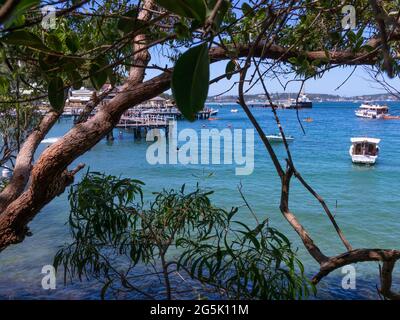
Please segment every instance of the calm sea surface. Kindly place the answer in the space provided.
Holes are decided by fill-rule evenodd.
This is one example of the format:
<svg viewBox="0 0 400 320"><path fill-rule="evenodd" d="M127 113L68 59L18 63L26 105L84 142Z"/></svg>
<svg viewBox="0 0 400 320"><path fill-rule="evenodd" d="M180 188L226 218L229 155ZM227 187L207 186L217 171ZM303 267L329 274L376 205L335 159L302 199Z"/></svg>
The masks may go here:
<svg viewBox="0 0 400 320"><path fill-rule="evenodd" d="M400 120L368 120L356 118L353 112L359 104L343 102L333 103L315 103L313 109L298 112L307 133L302 133L294 110L278 110L286 133L296 137L291 146L295 164L305 179L323 196L336 216L337 221L354 248L400 248ZM145 190L148 195L163 188L180 187L183 183L194 186L197 181L203 186L215 190L214 203L227 208L243 205L237 190L238 183L242 183L246 198L260 218L269 217L272 225L287 234L295 245L310 277L318 270L317 265L306 252L298 238L279 211L279 180L259 138L255 135L255 166L253 174L246 176L235 176L235 165L149 165L146 160L146 150L149 144L144 140L134 140L132 134L124 131L122 138L118 138L118 129L113 143L102 141L76 161L83 162L93 170L140 179L146 183ZM56 298L61 299L99 299L99 288L96 283L88 282L81 284L77 281L64 287L60 273L56 290L46 291L41 288L41 270L43 265L50 264L56 251L69 238L67 229L68 205L65 193L46 206L30 225L33 235L20 244L8 248L0 254L0 299ZM325 254L334 255L343 252L344 248L328 219L317 202L293 179L291 195L291 208ZM378 298L376 291L379 271L377 263L363 263L355 266L357 271L357 290L345 290L341 288L341 270L336 271L321 282L317 298L361 299ZM191 128L198 130L202 128L252 128L239 106L212 106L219 109L216 121L201 120L194 123L183 121L178 122L178 129ZM381 154L375 167L360 167L352 164L348 153L350 137L367 136L381 138ZM270 110L253 108L253 111L267 133L277 132ZM72 126L72 120L62 119L46 137L60 137ZM236 217L249 224L255 223L252 216L244 208ZM400 114L400 104L389 103L391 114ZM282 145L274 144L275 151L284 159L284 151ZM315 120L310 123L303 122L305 117L311 117ZM230 108L239 108L239 113L231 113ZM399 283L400 277L395 275L395 283ZM47 146L42 144L39 151Z"/></svg>

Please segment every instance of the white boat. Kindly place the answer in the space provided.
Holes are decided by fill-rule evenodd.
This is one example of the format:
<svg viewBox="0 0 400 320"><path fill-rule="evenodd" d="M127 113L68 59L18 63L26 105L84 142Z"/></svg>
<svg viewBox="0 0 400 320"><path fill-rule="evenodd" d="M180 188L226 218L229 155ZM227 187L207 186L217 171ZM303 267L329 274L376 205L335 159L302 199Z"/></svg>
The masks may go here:
<svg viewBox="0 0 400 320"><path fill-rule="evenodd" d="M12 170L6 166L5 166L3 170L2 171L1 176L3 179L7 179L11 178L12 174Z"/></svg>
<svg viewBox="0 0 400 320"><path fill-rule="evenodd" d="M379 151L380 150L378 145L381 140L376 138L360 137L355 137L350 139L352 144L350 147L349 152L353 163L358 164L374 165L378 157Z"/></svg>
<svg viewBox="0 0 400 320"><path fill-rule="evenodd" d="M375 104L361 104L361 106L355 111L355 115L358 117L373 119L381 119L388 115L389 109L387 106L383 106Z"/></svg>
<svg viewBox="0 0 400 320"><path fill-rule="evenodd" d="M231 109L230 112L233 113L237 113L238 111L238 109Z"/></svg>
<svg viewBox="0 0 400 320"><path fill-rule="evenodd" d="M219 110L220 109L212 109L211 107L210 112L210 116L213 116L218 114Z"/></svg>
<svg viewBox="0 0 400 320"><path fill-rule="evenodd" d="M304 92L305 91L302 91L298 99L291 99L291 103L290 103L288 108L291 109L299 109L308 108L312 108L312 101L308 98Z"/></svg>
<svg viewBox="0 0 400 320"><path fill-rule="evenodd" d="M49 137L51 138L46 138L41 141L42 144L51 144L56 142L61 138L59 137Z"/></svg>
<svg viewBox="0 0 400 320"><path fill-rule="evenodd" d="M271 142L283 142L283 136L279 133L280 134L276 134L266 135L266 138ZM289 135L285 135L286 141L289 142L293 141L294 139L294 137Z"/></svg>

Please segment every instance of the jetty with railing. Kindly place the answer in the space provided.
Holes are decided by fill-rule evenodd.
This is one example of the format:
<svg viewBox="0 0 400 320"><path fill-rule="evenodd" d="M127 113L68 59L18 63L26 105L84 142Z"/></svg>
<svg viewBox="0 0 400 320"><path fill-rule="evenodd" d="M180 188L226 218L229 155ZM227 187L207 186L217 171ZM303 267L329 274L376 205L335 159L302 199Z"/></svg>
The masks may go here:
<svg viewBox="0 0 400 320"><path fill-rule="evenodd" d="M179 120L183 119L182 113L175 107L156 107L150 108L140 105L133 108L128 109L125 113L126 115L147 116L147 115L154 116L162 116L171 119L175 120ZM198 120L202 120L210 118L212 116L217 114L219 110L212 109L207 107L202 110L196 113L196 117Z"/></svg>
<svg viewBox="0 0 400 320"><path fill-rule="evenodd" d="M119 122L116 127L121 128L132 130L135 138L141 138L142 136L146 136L147 132L152 129L164 129L167 136L168 134L168 123L170 119L166 117L162 116L146 115L141 116L129 115L124 114L121 118Z"/></svg>
<svg viewBox="0 0 400 320"><path fill-rule="evenodd" d="M172 120L182 120L184 117L172 100L168 100L162 97L155 97L125 111L116 127L122 129L133 131L135 138L140 138L146 135L149 130L154 129L165 129L168 136L168 122ZM63 114L64 117L73 117L75 121L83 112L87 103L96 99L97 93L93 90L82 88L78 90L71 90L67 99ZM217 114L219 110L214 109L206 106L204 109L196 113L197 120L206 120ZM119 92L119 86L110 91L97 108L92 111L90 117L94 116L99 108L101 108ZM103 87L99 94L110 89ZM112 132L110 136L112 139Z"/></svg>

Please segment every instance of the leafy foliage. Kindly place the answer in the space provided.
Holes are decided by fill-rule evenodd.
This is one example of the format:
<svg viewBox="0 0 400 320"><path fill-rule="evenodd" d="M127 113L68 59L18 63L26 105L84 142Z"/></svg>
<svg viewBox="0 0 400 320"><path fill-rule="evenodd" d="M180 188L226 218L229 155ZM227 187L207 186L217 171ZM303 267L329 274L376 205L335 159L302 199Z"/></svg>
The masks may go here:
<svg viewBox="0 0 400 320"><path fill-rule="evenodd" d="M270 72L287 73L306 79L322 75L324 71L332 67L329 63L329 57L310 62L304 53L311 50L352 51L356 53L370 50L366 39L377 33L376 21L367 0L352 1L357 13L357 30L344 31L340 22L343 17L341 10L343 1L319 1L317 6L310 0L299 1L292 10L288 1L256 2L242 1L234 8L229 0L222 1L215 16L211 16L217 0L186 0L172 1L160 0L154 1L158 6L151 22L145 23L137 19L142 1L115 0L75 10L73 14L57 17L56 29L44 30L38 24L31 21L40 21L41 16L36 7L38 0L24 0L17 6L9 20L0 29L0 56L7 60L0 59L2 65L9 66L27 83L35 83L38 90L35 95L41 96L48 91L48 84L56 79L61 79L65 87L77 88L84 85L99 89L106 81L116 85L127 76L132 62L132 36L139 31L145 34L149 43L160 43L159 47L177 65L172 82L173 92L178 107L188 120L193 120L195 112L203 107L209 79L208 64L205 52L207 47L218 42L228 51L227 58L240 62L235 46L239 44L251 44L271 12L284 12L289 9L287 20L277 20L266 33L264 40L268 40L268 34L275 33L274 42L288 48L294 48L301 53L287 62L279 62ZM388 1L381 4L389 19L393 19L397 3ZM375 59L377 70L385 70L382 55ZM398 62L394 58L393 65L394 76L400 69ZM394 56L397 51L398 43L392 42L390 50ZM233 71L233 63L228 63L226 71ZM17 68L18 61L24 61L24 68ZM1 77L0 88L6 88ZM394 21L387 20L388 27ZM165 10L169 13L163 18ZM182 72L182 66L188 68ZM52 107L61 107L58 103Z"/></svg>
<svg viewBox="0 0 400 320"><path fill-rule="evenodd" d="M208 48L206 43L203 43L186 51L176 62L172 77L171 86L176 103L178 107L186 119L194 122L195 118L196 112L202 110L208 95L209 79L209 65Z"/></svg>
<svg viewBox="0 0 400 320"><path fill-rule="evenodd" d="M0 163L2 165L7 165L11 167L15 158L15 152L17 152L19 147L30 133L38 124L41 118L40 114L31 106L22 105L15 108L15 110L9 108L9 106L0 106L0 111L1 115L0 120L0 152L1 156Z"/></svg>
<svg viewBox="0 0 400 320"><path fill-rule="evenodd" d="M176 14L180 16L191 18L195 19L201 23L205 21L206 17L207 8L204 0L178 0L174 1L164 0L155 0L159 5Z"/></svg>
<svg viewBox="0 0 400 320"><path fill-rule="evenodd" d="M84 277L97 279L103 283L102 298L109 292L134 291L149 297L150 293L136 284L139 275L135 271L144 265L153 269L150 276L162 275L167 293L166 298L174 298L174 287L171 283L172 272L178 272L190 278L192 283L203 283L205 291L210 290L228 298L241 299L291 299L300 298L309 294L312 287L305 277L302 264L296 257L287 238L277 230L269 226L267 220L253 228L233 219L238 211L236 207L229 211L214 206L209 199L213 192L201 190L198 186L192 191L186 191L185 185L179 190L164 190L155 194L155 198L147 205L143 204L142 183L136 180L123 179L98 173L88 173L80 182L71 188L69 196L71 211L69 220L72 242L64 246L56 255L54 263L56 267L63 266L66 278Z"/></svg>

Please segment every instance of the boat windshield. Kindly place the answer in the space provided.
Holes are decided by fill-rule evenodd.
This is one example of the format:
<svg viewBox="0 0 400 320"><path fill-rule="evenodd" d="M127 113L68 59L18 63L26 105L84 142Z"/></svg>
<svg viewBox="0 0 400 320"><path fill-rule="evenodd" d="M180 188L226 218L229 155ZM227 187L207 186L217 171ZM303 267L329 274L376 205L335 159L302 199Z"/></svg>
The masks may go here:
<svg viewBox="0 0 400 320"><path fill-rule="evenodd" d="M376 144L373 144L366 142L362 143L359 143L355 144L354 153L354 155L361 155L376 156L377 154L377 148Z"/></svg>

